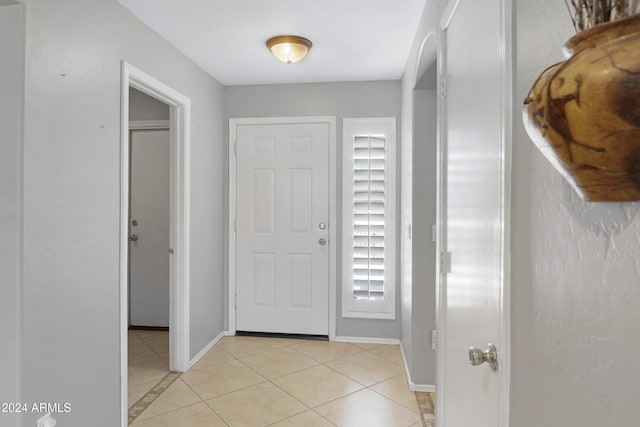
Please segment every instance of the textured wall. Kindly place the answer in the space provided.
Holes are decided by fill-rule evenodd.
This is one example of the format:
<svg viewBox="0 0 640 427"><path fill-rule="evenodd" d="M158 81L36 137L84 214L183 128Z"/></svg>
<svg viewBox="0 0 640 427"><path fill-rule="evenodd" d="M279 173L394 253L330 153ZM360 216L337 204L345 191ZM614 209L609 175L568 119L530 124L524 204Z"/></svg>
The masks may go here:
<svg viewBox="0 0 640 427"><path fill-rule="evenodd" d="M24 399L31 402L71 402L71 414L57 414L58 424L73 427L114 427L120 424L119 269L120 164L120 105L121 61L126 60L190 98L192 111L191 154L191 357L222 331L222 107L223 89L218 83L113 0L27 0L24 151L24 278L22 378ZM35 413L23 420L25 425L35 425Z"/></svg>
<svg viewBox="0 0 640 427"><path fill-rule="evenodd" d="M514 115L512 227L512 358L511 425L516 427L619 426L640 426L638 415L640 372L637 355L640 351L640 203L587 203L579 199L560 175L539 153L524 131L520 111L523 99L539 73L548 66L562 59L561 45L573 32L564 3L554 0L516 0L516 50Z"/></svg>
<svg viewBox="0 0 640 427"><path fill-rule="evenodd" d="M338 242L337 261L337 336L345 336L391 338L399 338L400 317L399 300L399 286L397 286L396 303L396 320L381 320L346 318L341 318L341 265L342 255L341 251L342 175L342 119L346 117L400 117L400 83L396 81L377 82L331 83L278 85L232 86L225 89L226 118L296 116L317 116L328 115L337 117L337 146L336 161L338 166L337 187L337 236ZM228 119L224 127L228 129ZM398 144L401 136L398 134L397 139Z"/></svg>

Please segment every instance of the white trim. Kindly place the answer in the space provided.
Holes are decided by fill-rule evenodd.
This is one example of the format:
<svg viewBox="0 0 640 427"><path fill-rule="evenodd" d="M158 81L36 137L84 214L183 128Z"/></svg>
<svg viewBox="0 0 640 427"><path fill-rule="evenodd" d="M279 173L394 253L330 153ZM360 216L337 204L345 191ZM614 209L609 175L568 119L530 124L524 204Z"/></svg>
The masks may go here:
<svg viewBox="0 0 640 427"><path fill-rule="evenodd" d="M129 88L135 88L165 103L170 106L171 188L170 240L174 253L170 263L170 370L184 372L189 369L189 320L190 312L189 303L190 269L189 265L190 229L190 102L188 98L125 61L122 61L121 94L121 148L120 252L120 286L121 404L121 427L127 427L128 397L128 251L129 191Z"/></svg>
<svg viewBox="0 0 640 427"><path fill-rule="evenodd" d="M455 14L457 8L461 0L449 0L445 8L442 13L440 21L440 30L446 30L450 24Z"/></svg>
<svg viewBox="0 0 640 427"><path fill-rule="evenodd" d="M417 384L410 383L409 386L410 391L419 392L430 392L435 393L436 391L436 387L435 385L431 385Z"/></svg>
<svg viewBox="0 0 640 427"><path fill-rule="evenodd" d="M400 345L400 341L398 339L388 338L359 337L347 336L336 336L333 341L337 342L354 343L368 344L393 345Z"/></svg>
<svg viewBox="0 0 640 427"><path fill-rule="evenodd" d="M426 35L421 43L415 67L415 75L414 79L413 90L420 90L416 87L426 70L420 68L423 64L423 55L425 54L424 49L428 41L432 38L436 38L435 42L436 46L435 56L433 57L433 61L437 61L437 37L435 33L431 32Z"/></svg>
<svg viewBox="0 0 640 427"><path fill-rule="evenodd" d="M336 332L336 290L337 282L336 278L337 266L337 237L336 230L337 226L336 183L336 116L304 116L300 117L272 117L250 118L229 118L229 172L228 181L229 185L228 252L228 273L229 277L228 292L228 335L236 335L236 309L235 304L236 282L236 234L235 227L237 194L236 167L236 156L234 150L236 141L237 125L277 124L327 123L329 127L329 243L329 299L328 322L329 340L335 340Z"/></svg>
<svg viewBox="0 0 640 427"><path fill-rule="evenodd" d="M512 130L512 111L513 93L512 80L513 66L512 37L513 21L511 0L501 0L501 28L502 102L502 121L501 144L503 153L502 176L502 191L501 209L503 214L502 245L502 263L503 285L500 303L499 359L500 373L501 377L499 399L499 427L509 427L510 396L511 354L510 325L510 286L511 190L512 156L511 146ZM440 272L441 253L446 252L446 182L446 118L442 93L438 91L438 100L437 199L437 222L439 233L437 260L436 316L437 322L437 394L444 396L443 390L446 385L443 378L446 360L444 339L447 334L444 311L446 298L446 280ZM450 0L440 20L440 43L438 51L438 88L442 87L442 76L446 74L446 31L461 0ZM443 414L443 399L438 398L436 404L436 414ZM444 427L442 418L436 417L437 427Z"/></svg>
<svg viewBox="0 0 640 427"><path fill-rule="evenodd" d="M500 403L500 427L508 427L510 415L511 346L511 255L511 190L512 168L513 115L513 52L512 48L513 32L513 8L511 0L501 0L501 34L503 43L501 43L501 59L503 83L502 99L503 103L502 120L503 120L501 140L503 157L502 172L502 211L503 215L502 246L502 264L503 284L500 305L500 347L499 360L502 376Z"/></svg>
<svg viewBox="0 0 640 427"><path fill-rule="evenodd" d="M223 331L217 336L199 352L196 356L191 359L189 366L190 368L194 366L201 358L205 356L207 352L217 344L223 337L227 336L228 332L227 331Z"/></svg>
<svg viewBox="0 0 640 427"><path fill-rule="evenodd" d="M446 359L444 337L447 332L446 321L444 314L444 306L446 299L446 284L442 269L442 256L447 250L446 242L447 232L445 225L446 211L446 170L446 119L444 99L442 93L443 77L446 71L445 65L446 53L446 27L441 25L437 58L438 73L437 78L437 116L436 181L436 227L437 231L436 256L436 372L436 396L443 396L446 385L444 381L444 366ZM437 398L435 410L436 414L442 414L444 410L443 399ZM447 26L452 16L454 9L447 8L450 15L446 19ZM440 417L436 416L436 427L443 427ZM444 14L443 19L448 15Z"/></svg>
<svg viewBox="0 0 640 427"><path fill-rule="evenodd" d="M156 130L169 129L170 127L170 120L140 120L138 121L129 121L129 130Z"/></svg>
<svg viewBox="0 0 640 427"><path fill-rule="evenodd" d="M396 295L398 287L395 267L397 256L396 246L397 240L397 230L396 225L397 207L396 200L397 188L396 184L397 174L396 147L397 143L396 132L396 117L379 117L375 118L343 118L342 207L342 240L343 244L342 263L342 318L390 319L395 320L396 316ZM385 229L384 301L353 301L352 294L352 286L347 284L353 283L353 259L352 252L345 249L351 247L353 236L352 218L353 196L352 186L353 178L353 147L351 143L353 135L359 133L368 134L384 134L389 140L386 146L385 173Z"/></svg>
<svg viewBox="0 0 640 427"><path fill-rule="evenodd" d="M434 385L419 384L415 384L412 380L405 353L402 343L400 343L400 348L404 367L405 371L405 375L407 380L409 391L426 392L436 392L436 386Z"/></svg>

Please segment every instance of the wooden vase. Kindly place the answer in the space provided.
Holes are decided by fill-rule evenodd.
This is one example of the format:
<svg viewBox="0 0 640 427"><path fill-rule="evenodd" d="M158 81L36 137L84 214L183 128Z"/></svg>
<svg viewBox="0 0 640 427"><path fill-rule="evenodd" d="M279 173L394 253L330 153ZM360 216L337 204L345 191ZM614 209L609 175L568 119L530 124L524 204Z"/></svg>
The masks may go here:
<svg viewBox="0 0 640 427"><path fill-rule="evenodd" d="M573 37L565 44L565 53L568 59L545 70L535 83L526 100L523 113L526 130L536 145L545 156L563 175L583 199L590 201L640 201L640 14L630 17L596 26Z"/></svg>

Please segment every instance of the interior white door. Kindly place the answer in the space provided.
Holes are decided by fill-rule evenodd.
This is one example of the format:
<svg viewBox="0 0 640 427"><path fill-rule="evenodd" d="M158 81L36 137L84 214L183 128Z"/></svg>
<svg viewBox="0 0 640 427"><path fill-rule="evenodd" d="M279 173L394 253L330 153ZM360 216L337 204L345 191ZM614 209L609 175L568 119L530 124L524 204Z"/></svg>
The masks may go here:
<svg viewBox="0 0 640 427"><path fill-rule="evenodd" d="M237 199L236 328L241 331L328 335L329 207L329 125L325 123L303 124L238 125L237 130Z"/></svg>
<svg viewBox="0 0 640 427"><path fill-rule="evenodd" d="M442 410L438 415L438 425L449 427L502 427L501 411L505 410L504 369L504 345L501 332L504 278L504 218L505 100L504 45L501 0L460 0L443 36L443 57L446 76L446 95L443 99L445 151L444 250L449 252L449 274L443 274L444 286L443 296L444 305L443 356L439 362L443 371L439 399ZM495 344L499 355L497 372L486 363L475 367L470 364L468 349L473 346L486 351L489 343Z"/></svg>
<svg viewBox="0 0 640 427"><path fill-rule="evenodd" d="M170 266L169 261L170 231L170 139L168 130L136 130L131 132L130 204L129 287L129 321L131 326L168 327L170 314L169 290Z"/></svg>

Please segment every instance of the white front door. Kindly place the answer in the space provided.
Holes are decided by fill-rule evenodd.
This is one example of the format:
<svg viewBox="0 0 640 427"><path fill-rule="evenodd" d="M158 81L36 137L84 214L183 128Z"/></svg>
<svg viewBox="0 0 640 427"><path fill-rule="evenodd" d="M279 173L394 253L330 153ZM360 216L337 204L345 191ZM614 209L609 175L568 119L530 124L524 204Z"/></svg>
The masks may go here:
<svg viewBox="0 0 640 427"><path fill-rule="evenodd" d="M292 124L237 125L237 195L236 330L243 331L328 335L329 231L329 123L303 123Z"/></svg>
<svg viewBox="0 0 640 427"><path fill-rule="evenodd" d="M169 286L170 274L169 256L170 204L170 139L168 130L136 130L131 132L130 142L131 148L130 186L129 261L129 322L131 326L168 327L170 310L169 301L170 290Z"/></svg>
<svg viewBox="0 0 640 427"><path fill-rule="evenodd" d="M442 273L442 347L438 363L441 371L438 400L441 405L437 414L439 427L506 427L508 408L507 378L508 348L503 315L509 304L504 300L505 268L505 164L509 114L505 103L510 93L508 89L509 80L505 70L505 36L503 32L502 0L460 0L443 34L443 70L446 75L446 94L442 99L444 117L443 136L445 165L443 209L443 249L450 254L445 260L449 274ZM496 372L488 363L472 367L469 358L469 346L487 351L489 342L497 346L498 364Z"/></svg>

